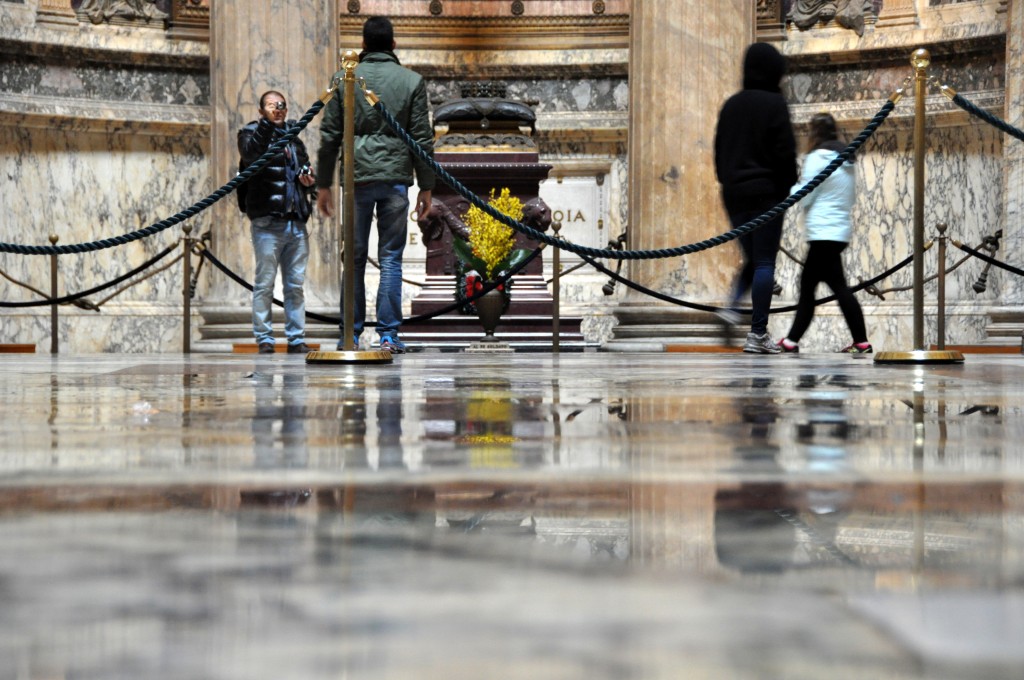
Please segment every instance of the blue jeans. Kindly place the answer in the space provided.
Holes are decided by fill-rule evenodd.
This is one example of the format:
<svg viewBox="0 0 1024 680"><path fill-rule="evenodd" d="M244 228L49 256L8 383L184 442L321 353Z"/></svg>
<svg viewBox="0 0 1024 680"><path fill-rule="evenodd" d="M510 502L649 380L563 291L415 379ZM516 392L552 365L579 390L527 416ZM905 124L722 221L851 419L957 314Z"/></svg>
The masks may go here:
<svg viewBox="0 0 1024 680"><path fill-rule="evenodd" d="M407 225L409 206L407 185L382 182L375 182L356 186L354 194L355 210L354 240L355 284L354 334L358 337L364 328L366 312L365 275L371 226L375 209L377 218L378 246L378 261L381 269L376 302L377 330L379 335L396 335L402 320L402 266L404 249L407 238ZM344 318L344 290L341 291L342 320ZM344 333L344 320L340 330Z"/></svg>
<svg viewBox="0 0 1024 680"><path fill-rule="evenodd" d="M305 316L303 287L309 252L308 238L305 223L295 220L268 216L252 220L251 233L255 259L255 275L253 295L253 330L257 343L274 343L272 332L272 304L275 278L280 267L282 277L285 316L285 334L289 345L296 345L304 341Z"/></svg>
<svg viewBox="0 0 1024 680"><path fill-rule="evenodd" d="M744 254L744 265L737 277L733 297L733 308L748 289L751 293L752 311L751 332L760 335L766 334L773 291L776 260L780 245L783 225L783 215L779 216L755 230L739 237L739 242ZM767 201L762 208L738 211L730 214L730 221L734 229L759 216L775 204Z"/></svg>

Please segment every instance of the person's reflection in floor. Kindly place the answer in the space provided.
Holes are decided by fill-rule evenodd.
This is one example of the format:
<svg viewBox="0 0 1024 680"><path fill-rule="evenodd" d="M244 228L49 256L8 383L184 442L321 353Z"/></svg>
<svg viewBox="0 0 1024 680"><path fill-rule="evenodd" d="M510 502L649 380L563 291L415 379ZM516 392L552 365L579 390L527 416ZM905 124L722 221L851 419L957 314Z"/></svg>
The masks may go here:
<svg viewBox="0 0 1024 680"><path fill-rule="evenodd" d="M306 375L299 373L286 373L282 375L257 372L253 374L255 412L252 419L253 449L253 463L255 468L266 470L304 468L308 466L308 439L305 426L307 403ZM242 504L288 507L306 503L312 495L310 489L251 489L240 492Z"/></svg>
<svg viewBox="0 0 1024 680"><path fill-rule="evenodd" d="M379 454L378 469L405 468L404 453L402 442L403 397L401 375L388 373L376 376L377 400L376 411L378 450Z"/></svg>
<svg viewBox="0 0 1024 680"><path fill-rule="evenodd" d="M718 489L715 496L714 530L716 554L721 564L745 572L780 572L792 565L796 546L795 528L779 513L796 511L789 499L783 477L785 470L778 462L779 448L774 439L774 427L779 417L779 405L769 390L772 385L771 378L753 378L751 395L734 401L741 420L749 429L749 437L734 449L734 464L727 470L740 478L740 484Z"/></svg>

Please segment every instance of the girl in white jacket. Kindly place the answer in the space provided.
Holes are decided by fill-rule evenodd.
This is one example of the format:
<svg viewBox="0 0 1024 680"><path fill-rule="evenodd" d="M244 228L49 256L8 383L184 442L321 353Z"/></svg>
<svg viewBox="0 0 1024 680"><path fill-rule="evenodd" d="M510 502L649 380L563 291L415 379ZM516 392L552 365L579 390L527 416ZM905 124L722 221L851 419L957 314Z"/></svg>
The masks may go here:
<svg viewBox="0 0 1024 680"><path fill-rule="evenodd" d="M800 293L797 310L789 334L777 343L783 352L798 352L800 340L808 328L815 312L815 291L820 282L826 283L836 296L854 342L840 351L846 353L869 353L873 351L867 337L864 319L860 305L846 283L841 254L850 241L852 230L851 212L855 198L855 171L852 157L841 166L796 206L804 211L805 229L809 247L800 281ZM798 184L793 188L794 192L823 170L846 147L838 138L836 122L831 114L821 113L811 117L809 148Z"/></svg>

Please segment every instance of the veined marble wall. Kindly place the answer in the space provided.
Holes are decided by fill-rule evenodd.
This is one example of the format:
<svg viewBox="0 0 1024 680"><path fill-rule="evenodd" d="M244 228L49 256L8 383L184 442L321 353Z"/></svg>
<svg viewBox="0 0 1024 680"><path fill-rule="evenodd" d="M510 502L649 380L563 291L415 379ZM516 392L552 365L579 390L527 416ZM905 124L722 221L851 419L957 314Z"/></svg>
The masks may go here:
<svg viewBox="0 0 1024 680"><path fill-rule="evenodd" d="M1005 65L1005 3L996 1L917 9L916 24L888 29L869 26L862 38L840 27L801 31L790 28L785 41L778 44L791 60L791 74L784 86L802 144L807 120L818 111L829 110L837 117L848 140L859 133L892 92L913 75L909 55L920 46L929 49L933 57L928 73L983 108L1002 116L1006 74L1013 72ZM1016 226L1004 223L1004 134L952 105L934 84L927 90L924 211L926 241L938 236L936 224L947 223L949 236L975 248L998 229L1013 230ZM914 93L912 83L900 104L864 147L857 164L859 194L855 212L855 236L844 256L851 282L873 277L911 254L913 214L913 133ZM989 310L998 305L1012 275L992 268L985 291L977 294L972 287L984 269L982 262L970 258L947 277L946 340L947 344L1020 343L1019 328L1015 338L992 337ZM912 266L878 284L886 299L858 294L867 316L869 335L876 348L911 349L913 334L912 291L887 290L912 286ZM813 352L837 349L849 343L849 333L836 305L822 306L802 345ZM777 278L785 291L776 306L794 302L798 294L799 267L789 258L780 254ZM925 285L925 342L936 343L937 282ZM789 215L783 246L801 258L806 248L794 215ZM788 330L791 314L772 317L771 332L780 337ZM925 276L938 272L937 247L925 253ZM1016 249L1006 250L1007 240L996 256L1015 264ZM964 254L950 245L946 267L958 262ZM819 296L830 292L822 285Z"/></svg>
<svg viewBox="0 0 1024 680"><path fill-rule="evenodd" d="M50 233L59 236L59 244L82 243L129 233L172 215L210 192L208 166L209 81L205 43L166 41L161 27L139 28L82 25L56 28L36 23L38 3L30 0L23 4L0 3L0 170L5 218L0 225L0 242L47 246ZM97 313L72 306L60 307L59 337L61 352L127 352L180 351L182 346L182 271L180 263L108 300ZM81 291L108 281L136 267L182 237L180 225L129 245L59 257L59 295ZM0 309L0 343L36 343L40 352L50 349L50 307ZM0 271L42 290L49 291L49 257L0 254ZM0 301L38 300L37 295L0 278ZM208 228L209 221L203 214L189 222L195 235ZM102 301L121 286L90 296L93 304Z"/></svg>
<svg viewBox="0 0 1024 680"><path fill-rule="evenodd" d="M227 179L210 176L210 55L204 42L168 40L161 27L42 24L36 14L56 1L0 2L0 160L8 218L0 224L0 241L43 244L52 232L66 244L127 233L175 213ZM551 194L560 197L573 185L582 204L605 212L575 237L592 245L602 245L629 225L627 144L629 0L524 1L518 16L511 2L364 0L338 3L341 47L358 46L358 30L367 15L381 13L395 17L401 59L427 77L433 106L456 94L463 81L501 80L512 97L535 103L542 161L553 165L552 186L562 177L569 181ZM971 100L1019 125L1019 29L1024 9L1005 0L937 4L889 0L862 35L831 25L800 31L788 27L778 45L794 62L787 91L798 128L817 110L832 109L849 137L857 133L911 70L907 59L914 47L927 46L933 53L933 74ZM929 238L939 221L950 224L949 235L974 246L999 227L1005 231L1000 258L1020 266L1024 253L1015 223L1021 185L1014 148L1003 134L957 110L932 87L928 101L929 118L925 222ZM862 190L856 210L857 234L847 256L850 278L869 277L906 256L910 245L912 100L908 96L865 148L857 165ZM62 307L60 337L62 351L178 351L181 346L181 269L177 266L107 302L100 313ZM1022 283L993 268L984 294L972 291L982 266L971 259L948 278L948 343L1018 342ZM61 257L61 293L92 287L133 267L181 236L178 227L155 237L92 254ZM624 292L620 285L611 299L601 294L605 278L582 269L563 280L563 314L584 316L587 339L602 341L611 333L611 310ZM883 302L861 295L875 347L908 348L911 337L910 292L891 292ZM0 311L0 343L37 343L44 352L49 340L49 308ZM726 296L729 266L689 286L686 266L678 265L679 274L668 278L678 295L718 303ZM826 306L805 340L807 350L829 350L845 343L846 329L834 306ZM47 257L0 254L0 270L40 288L48 288ZM798 267L780 255L781 305L795 300ZM412 228L406 276L415 280L425 255ZM22 300L35 296L0 278L1 300ZM794 224L788 229L785 247L802 256L802 239ZM218 275L210 270L201 279L197 309ZM772 334L784 333L792 316L779 314L772 322ZM926 341L934 341L934 309L926 306ZM909 268L880 287L910 285ZM209 229L209 217L192 220L195 233ZM935 248L927 256L926 273L935 271ZM926 302L933 305L935 284L927 285ZM306 134L306 143L314 153L317 139Z"/></svg>

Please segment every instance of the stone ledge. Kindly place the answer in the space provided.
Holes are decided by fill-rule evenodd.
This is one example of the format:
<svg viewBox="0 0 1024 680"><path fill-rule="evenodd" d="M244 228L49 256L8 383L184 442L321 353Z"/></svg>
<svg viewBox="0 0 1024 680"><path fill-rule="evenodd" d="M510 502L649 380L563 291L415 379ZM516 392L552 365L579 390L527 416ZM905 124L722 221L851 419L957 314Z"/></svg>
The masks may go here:
<svg viewBox="0 0 1024 680"><path fill-rule="evenodd" d="M800 31L788 28L786 40L774 43L777 48L796 63L803 64L825 63L838 64L902 60L909 65L910 54L919 47L927 47L932 53L933 58L941 54L990 49L992 41L1005 41L1006 20L991 20L950 26L922 28L918 27L896 27L868 29L861 38L855 32L845 29Z"/></svg>
<svg viewBox="0 0 1024 680"><path fill-rule="evenodd" d="M877 99L862 101L817 102L806 104L791 104L790 109L795 126L805 125L811 117L826 108L834 115L840 124L865 123L871 120L888 100ZM927 95L925 104L928 125L934 127L948 127L961 126L975 118L955 104L942 94ZM903 97L878 130L913 127L915 114L914 105L914 94L911 88ZM1004 90L988 90L976 92L960 92L961 96L980 108L1000 117L1004 116L1005 96Z"/></svg>
<svg viewBox="0 0 1024 680"><path fill-rule="evenodd" d="M81 24L72 30L37 27L3 28L0 32L0 52L22 55L59 57L63 60L84 59L106 63L171 66L206 71L209 66L209 45L204 42L168 40L162 28L93 27L88 24Z"/></svg>
<svg viewBox="0 0 1024 680"><path fill-rule="evenodd" d="M4 116L4 126L58 128L63 127L62 120L76 130L157 135L191 133L205 136L209 134L211 115L208 107L164 104L98 101L38 95L23 95L4 93L0 103L0 111Z"/></svg>
<svg viewBox="0 0 1024 680"><path fill-rule="evenodd" d="M36 353L38 347L34 344L0 344L0 354L17 353Z"/></svg>

